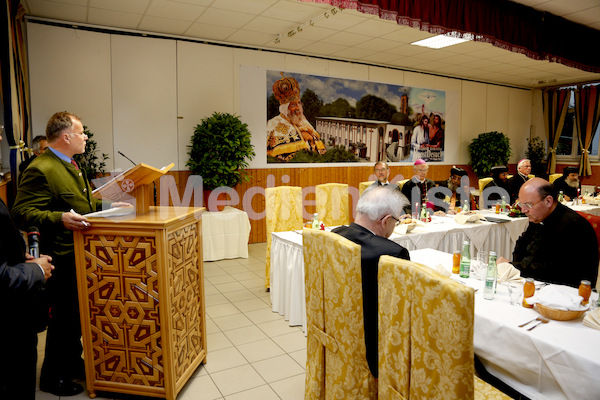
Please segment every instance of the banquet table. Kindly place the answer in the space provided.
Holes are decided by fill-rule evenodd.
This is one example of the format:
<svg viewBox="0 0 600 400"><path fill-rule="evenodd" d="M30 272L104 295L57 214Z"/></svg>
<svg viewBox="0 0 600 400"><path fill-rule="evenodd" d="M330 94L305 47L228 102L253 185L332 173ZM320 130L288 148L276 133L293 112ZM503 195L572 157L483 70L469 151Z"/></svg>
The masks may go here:
<svg viewBox="0 0 600 400"><path fill-rule="evenodd" d="M572 202L567 202L567 206L574 210L575 211L583 212L589 214L595 215L596 216L600 216L600 206L596 205L585 204L573 205Z"/></svg>
<svg viewBox="0 0 600 400"><path fill-rule="evenodd" d="M474 348L475 353L480 359L488 372L531 399L600 399L600 380L597 375L600 370L600 331L582 325L583 316L571 321L551 321L530 331L517 326L539 316L537 311L510 304L506 286L498 283L497 292L493 300L483 300L483 290L484 282L473 278L465 279L452 274L452 277L476 289L475 299ZM423 249L409 252L413 261L432 267L441 264L446 270L451 271L452 255L431 249ZM592 293L592 299L597 299L598 294ZM576 291L575 287L566 289Z"/></svg>
<svg viewBox="0 0 600 400"><path fill-rule="evenodd" d="M407 234L395 233L389 238L411 251L422 248L435 248L442 251L449 252L461 249L464 240L470 240L472 245L471 253L474 258L479 250L487 251L495 250L499 256L511 257L516 240L529 224L527 218L512 218L483 211L480 215L491 216L507 221L500 223L482 222L462 224L456 223L452 217L432 217L432 223L416 226L414 230ZM270 294L273 312L277 312L285 318L291 326L300 325L306 333L306 315L304 273L304 266L301 231L272 232L270 284Z"/></svg>
<svg viewBox="0 0 600 400"><path fill-rule="evenodd" d="M205 210L202 214L203 261L212 261L224 259L241 258L248 258L248 243L251 226L249 220L248 214L241 210L232 207L226 206L223 211L211 212Z"/></svg>

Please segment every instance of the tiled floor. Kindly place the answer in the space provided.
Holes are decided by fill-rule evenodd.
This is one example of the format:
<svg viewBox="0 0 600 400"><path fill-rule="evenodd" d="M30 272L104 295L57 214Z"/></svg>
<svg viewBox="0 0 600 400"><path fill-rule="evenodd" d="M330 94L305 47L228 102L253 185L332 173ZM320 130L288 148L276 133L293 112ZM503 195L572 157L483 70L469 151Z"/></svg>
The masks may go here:
<svg viewBox="0 0 600 400"><path fill-rule="evenodd" d="M179 395L177 400L212 400L216 399L237 400L300 400L304 398L304 389L306 350L306 338L299 327L292 327L278 314L271 311L269 293L265 292L264 284L266 243L249 244L249 258L204 263L208 350L207 363L200 366ZM114 394L99 391L97 400L114 399L143 400L152 398ZM45 332L39 336L38 377L43 355ZM57 396L37 391L36 400L58 400ZM63 399L83 400L89 398L86 390L80 395Z"/></svg>

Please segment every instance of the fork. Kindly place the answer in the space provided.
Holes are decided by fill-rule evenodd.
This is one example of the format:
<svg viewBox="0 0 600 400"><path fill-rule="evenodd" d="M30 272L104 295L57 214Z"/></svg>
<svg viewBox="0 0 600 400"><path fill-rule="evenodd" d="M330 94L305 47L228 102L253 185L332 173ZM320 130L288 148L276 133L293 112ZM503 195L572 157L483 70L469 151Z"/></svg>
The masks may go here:
<svg viewBox="0 0 600 400"><path fill-rule="evenodd" d="M523 327L537 320L541 321L541 318L543 317L538 317L522 324L518 325L518 327Z"/></svg>

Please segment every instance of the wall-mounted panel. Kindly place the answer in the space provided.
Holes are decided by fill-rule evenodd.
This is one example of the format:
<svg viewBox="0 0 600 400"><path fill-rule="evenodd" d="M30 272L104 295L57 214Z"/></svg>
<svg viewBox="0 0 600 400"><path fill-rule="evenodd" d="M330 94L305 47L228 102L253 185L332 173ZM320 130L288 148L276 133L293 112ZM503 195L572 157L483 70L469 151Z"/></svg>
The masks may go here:
<svg viewBox="0 0 600 400"><path fill-rule="evenodd" d="M177 100L176 41L172 40L115 35L111 35L112 80L113 94L113 123L115 155L119 149L136 163L144 163L160 168L171 163L180 164L178 157L177 114ZM131 162L120 156L115 156L115 167L125 169L131 167Z"/></svg>

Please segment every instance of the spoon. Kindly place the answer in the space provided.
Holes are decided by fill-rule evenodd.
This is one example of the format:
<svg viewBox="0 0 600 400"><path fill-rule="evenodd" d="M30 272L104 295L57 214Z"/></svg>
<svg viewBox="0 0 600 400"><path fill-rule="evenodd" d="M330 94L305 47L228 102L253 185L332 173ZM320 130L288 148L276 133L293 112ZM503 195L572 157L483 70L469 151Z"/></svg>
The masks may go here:
<svg viewBox="0 0 600 400"><path fill-rule="evenodd" d="M541 324L544 324L549 322L549 320L541 317L539 318L542 318L538 320L541 321L531 327L526 330L530 331L532 330Z"/></svg>

